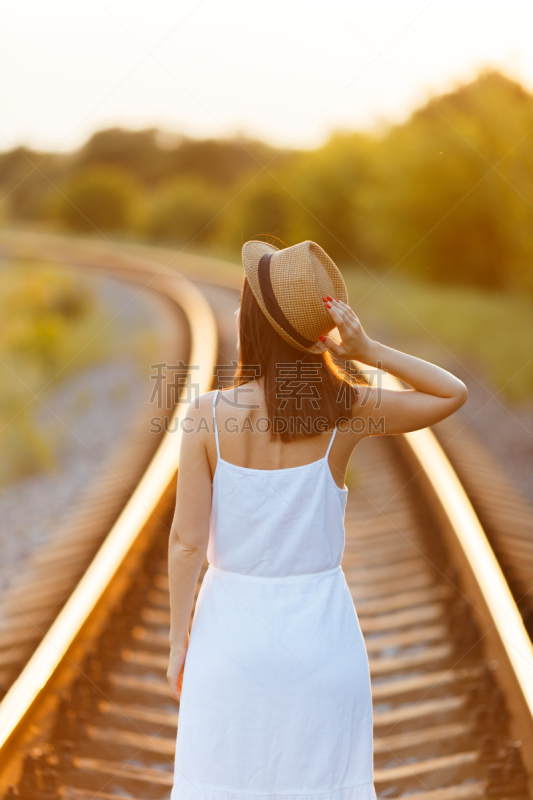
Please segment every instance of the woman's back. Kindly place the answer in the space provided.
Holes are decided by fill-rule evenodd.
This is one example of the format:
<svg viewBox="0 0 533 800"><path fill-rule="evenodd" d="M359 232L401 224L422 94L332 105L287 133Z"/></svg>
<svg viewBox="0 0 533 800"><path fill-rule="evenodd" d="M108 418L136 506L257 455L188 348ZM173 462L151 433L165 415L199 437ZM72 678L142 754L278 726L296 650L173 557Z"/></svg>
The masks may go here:
<svg viewBox="0 0 533 800"><path fill-rule="evenodd" d="M324 425L324 419L318 410L314 412L315 418L307 421L308 425L315 425L319 435L311 436L297 436L287 443L278 438L271 440L270 427L277 424L295 425L297 421L295 415L291 421L291 413L275 418L273 423L270 419L261 382L252 382L216 393L216 412L221 451L227 461L252 469L284 469L308 464L324 456L329 446L332 434ZM346 463L359 437L348 431L347 435L338 436L329 456L329 463L337 485L343 489ZM210 436L212 446L208 446L210 465L214 474L217 459L214 436ZM202 415L207 418L210 410L206 401ZM211 407L210 393L204 397Z"/></svg>
<svg viewBox="0 0 533 800"><path fill-rule="evenodd" d="M218 390L213 397L213 413L216 460L213 477L213 493L207 558L212 567L238 573L268 577L315 573L339 567L344 546L344 517L347 489L339 487L334 480L328 461L336 431L288 444L272 445L269 434L261 428L261 402L245 414L222 408L224 397ZM321 457L294 466L269 468L262 465L275 461L297 461L321 451L325 439L329 439L326 451ZM250 467L234 463L233 459L248 461L262 466ZM227 446L231 460L225 458Z"/></svg>

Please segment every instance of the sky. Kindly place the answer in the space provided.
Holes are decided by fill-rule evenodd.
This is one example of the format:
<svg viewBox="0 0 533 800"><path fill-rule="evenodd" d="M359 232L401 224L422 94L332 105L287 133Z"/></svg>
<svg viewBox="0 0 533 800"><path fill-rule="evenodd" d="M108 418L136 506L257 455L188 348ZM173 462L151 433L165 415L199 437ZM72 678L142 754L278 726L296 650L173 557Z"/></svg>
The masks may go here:
<svg viewBox="0 0 533 800"><path fill-rule="evenodd" d="M77 149L95 131L114 126L136 129L156 127L168 132L198 137L227 137L238 133L258 138L281 147L313 148L324 142L334 130L374 130L404 119L429 98L474 78L482 68L495 67L533 91L533 4L528 0L370 0L179 0L19 0L3 6L0 34L0 151L24 144L39 150L64 152Z"/></svg>

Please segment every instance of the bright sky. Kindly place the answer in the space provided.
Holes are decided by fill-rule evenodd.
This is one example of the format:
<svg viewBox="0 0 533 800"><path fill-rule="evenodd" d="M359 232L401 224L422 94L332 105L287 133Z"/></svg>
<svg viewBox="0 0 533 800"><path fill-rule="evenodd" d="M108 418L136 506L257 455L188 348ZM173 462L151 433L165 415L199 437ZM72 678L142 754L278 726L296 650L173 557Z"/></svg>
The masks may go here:
<svg viewBox="0 0 533 800"><path fill-rule="evenodd" d="M76 149L96 130L117 125L135 129L154 126L199 137L231 135L238 131L287 147L313 147L324 141L332 130L369 128L389 120L401 120L432 94L453 88L459 81L472 79L482 66L495 66L533 90L533 4L528 0L352 0L151 0L18 0L3 6L0 36L0 151L22 144L61 151Z"/></svg>

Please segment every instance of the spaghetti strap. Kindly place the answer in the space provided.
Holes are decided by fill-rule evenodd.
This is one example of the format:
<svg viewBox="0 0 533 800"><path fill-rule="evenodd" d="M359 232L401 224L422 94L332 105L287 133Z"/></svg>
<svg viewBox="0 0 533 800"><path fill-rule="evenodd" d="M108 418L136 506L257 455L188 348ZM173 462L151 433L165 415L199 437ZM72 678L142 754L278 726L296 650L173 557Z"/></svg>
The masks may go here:
<svg viewBox="0 0 533 800"><path fill-rule="evenodd" d="M325 456L323 458L327 460L334 440L337 432L337 426L335 426L334 431L329 443Z"/></svg>
<svg viewBox="0 0 533 800"><path fill-rule="evenodd" d="M220 454L219 439L217 423L216 418L216 402L218 398L220 389L217 389L214 395L212 406L213 412L214 429L215 435L217 454L218 458L220 458Z"/></svg>

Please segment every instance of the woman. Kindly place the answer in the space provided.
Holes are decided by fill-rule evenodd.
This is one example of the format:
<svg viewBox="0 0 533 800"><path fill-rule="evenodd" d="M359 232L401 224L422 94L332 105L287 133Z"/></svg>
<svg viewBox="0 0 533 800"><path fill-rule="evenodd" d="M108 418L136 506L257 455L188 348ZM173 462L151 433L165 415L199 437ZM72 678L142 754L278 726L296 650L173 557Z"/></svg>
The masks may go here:
<svg viewBox="0 0 533 800"><path fill-rule="evenodd" d="M203 394L189 409L181 447L176 510L170 535L169 562L171 616L169 682L172 697L181 701L172 800L286 800L288 794L303 800L372 800L376 797L373 783L372 712L368 659L357 616L340 563L344 546L345 472L354 448L365 436L413 431L436 423L459 409L467 399L467 387L446 370L370 339L347 303L346 287L336 266L319 245L308 241L280 250L268 243L251 241L243 245L244 283L237 319L239 363L234 389ZM357 386L340 367L352 359L388 371L413 387L403 391ZM189 641L187 630L199 573L206 554L210 563L199 592ZM337 327L341 345L324 335Z"/></svg>

